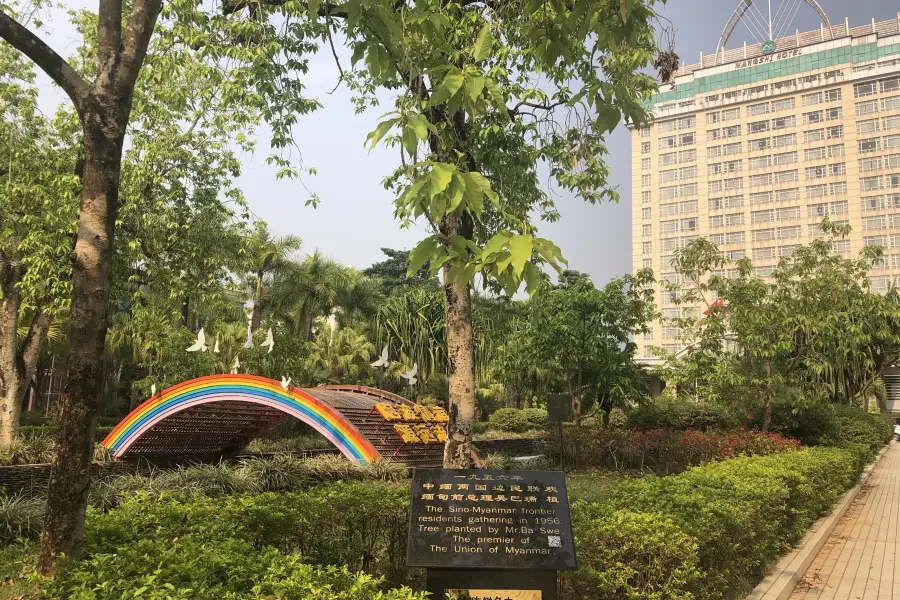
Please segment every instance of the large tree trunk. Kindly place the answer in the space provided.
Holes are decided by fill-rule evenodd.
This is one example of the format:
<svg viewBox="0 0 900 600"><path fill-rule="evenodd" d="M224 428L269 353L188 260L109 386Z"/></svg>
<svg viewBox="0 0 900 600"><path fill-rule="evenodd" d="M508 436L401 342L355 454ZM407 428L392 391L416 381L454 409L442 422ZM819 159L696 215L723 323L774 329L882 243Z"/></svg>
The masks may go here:
<svg viewBox="0 0 900 600"><path fill-rule="evenodd" d="M450 411L444 457L444 468L472 468L472 436L475 407L475 389L471 295L468 284L455 281L449 283L446 267L444 271L445 283L444 289L445 301L445 334L448 354Z"/></svg>
<svg viewBox="0 0 900 600"><path fill-rule="evenodd" d="M0 303L0 449L11 445L17 433L19 421L20 405L17 401L21 390L25 385L18 367L18 347L17 336L18 318L21 301L19 285L25 272L25 266L20 262L11 260L4 254L0 252L0 292L2 296Z"/></svg>
<svg viewBox="0 0 900 600"><path fill-rule="evenodd" d="M56 451L49 484L38 568L43 574L51 571L61 554L72 555L82 541L97 416L103 391L104 345L107 328L113 237L116 214L122 150L127 114L121 119L121 103L130 104L130 93L125 98L110 93L94 99L98 106L83 115L85 166L77 236L73 256L73 286L69 325L68 379L61 405L56 440Z"/></svg>

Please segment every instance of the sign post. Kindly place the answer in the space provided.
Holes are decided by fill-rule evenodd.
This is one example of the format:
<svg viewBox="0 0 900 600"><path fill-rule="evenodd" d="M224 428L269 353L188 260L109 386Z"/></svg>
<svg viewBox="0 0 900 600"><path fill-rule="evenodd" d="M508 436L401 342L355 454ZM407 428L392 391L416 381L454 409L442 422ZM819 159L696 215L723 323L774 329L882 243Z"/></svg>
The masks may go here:
<svg viewBox="0 0 900 600"><path fill-rule="evenodd" d="M564 471L564 450L563 423L572 419L572 414L571 397L563 394L550 394L547 399L548 420L552 422L557 422L560 452L560 471Z"/></svg>
<svg viewBox="0 0 900 600"><path fill-rule="evenodd" d="M563 472L438 469L434 468L416 468L413 474L407 561L408 566L427 568L427 589L436 600L449 600L459 598L517 600L557 600L556 570L577 568L564 476Z"/></svg>

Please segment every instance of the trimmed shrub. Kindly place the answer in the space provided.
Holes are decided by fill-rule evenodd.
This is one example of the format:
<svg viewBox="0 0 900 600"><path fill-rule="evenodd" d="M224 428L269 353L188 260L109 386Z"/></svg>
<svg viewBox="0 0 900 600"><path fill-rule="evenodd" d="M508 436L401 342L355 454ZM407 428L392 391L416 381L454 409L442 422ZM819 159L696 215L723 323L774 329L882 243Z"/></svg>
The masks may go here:
<svg viewBox="0 0 900 600"><path fill-rule="evenodd" d="M726 432L678 431L660 429L647 431L610 429L597 426L582 426L581 428L569 427L564 434L565 454L564 459L567 464L575 464L581 468L590 467L618 470L647 471L662 475L678 473L690 467L710 461L745 455L766 455L799 447L799 442L776 434L765 434L750 430ZM559 457L559 442L557 437L551 435L547 440L551 456Z"/></svg>
<svg viewBox="0 0 900 600"><path fill-rule="evenodd" d="M608 600L644 599L693 600L692 589L696 589L701 585L696 543L671 520L658 513L645 513L628 510L592 511L583 502L573 505L573 532L581 568L573 572L563 572L561 579L561 597L574 599L601 598Z"/></svg>
<svg viewBox="0 0 900 600"><path fill-rule="evenodd" d="M501 408L491 414L489 420L490 427L496 430L517 433L523 433L531 428L528 418L525 413L521 410L513 408Z"/></svg>
<svg viewBox="0 0 900 600"><path fill-rule="evenodd" d="M548 424L548 414L545 409L537 408L528 408L521 410L529 424L530 428L535 429L544 429Z"/></svg>
<svg viewBox="0 0 900 600"><path fill-rule="evenodd" d="M484 433L489 429L489 423L484 421L473 421L473 433L477 434Z"/></svg>
<svg viewBox="0 0 900 600"><path fill-rule="evenodd" d="M727 430L734 429L740 425L732 413L719 406L706 403L698 403L679 400L656 399L636 407L629 413L626 420L625 427L631 429L650 430L655 429L692 430Z"/></svg>
<svg viewBox="0 0 900 600"><path fill-rule="evenodd" d="M834 448L810 448L767 456L743 457L696 467L682 474L668 477L648 477L627 481L612 488L602 500L587 507L573 524L576 531L599 526L595 521L603 522L623 507L639 507L641 513L666 516L687 536L689 543L682 539L677 548L666 548L667 556L682 556L690 551L688 544L695 544L699 579L678 572L677 577L682 582L671 595L642 596L639 591L610 598L685 597L688 591L697 599L732 598L747 591L784 549L801 538L814 519L826 511L855 480L859 473L858 463L850 452ZM572 575L577 581L585 577L584 571L596 570L609 579L621 571L626 560L604 556L599 563L589 554L587 559L582 554L579 572ZM631 547L622 543L621 556L626 557ZM662 573L645 573L643 577L663 577ZM614 538L608 545L612 549L619 540ZM590 576L594 581L601 577L597 574Z"/></svg>

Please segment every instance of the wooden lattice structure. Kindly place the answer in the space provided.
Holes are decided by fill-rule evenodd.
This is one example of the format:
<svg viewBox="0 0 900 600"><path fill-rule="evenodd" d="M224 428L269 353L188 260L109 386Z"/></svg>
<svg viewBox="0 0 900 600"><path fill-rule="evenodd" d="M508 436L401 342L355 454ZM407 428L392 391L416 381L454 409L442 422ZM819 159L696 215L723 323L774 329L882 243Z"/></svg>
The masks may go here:
<svg viewBox="0 0 900 600"><path fill-rule="evenodd" d="M181 458L206 459L233 456L279 421L290 417L301 420L330 440L348 459L362 464L386 457L412 466L440 466L443 458L443 430L446 417L439 409L433 412L392 393L363 386L326 386L314 388L282 387L278 381L248 375L215 375L187 381L167 389L144 402L122 420L102 443L117 457L161 460Z"/></svg>

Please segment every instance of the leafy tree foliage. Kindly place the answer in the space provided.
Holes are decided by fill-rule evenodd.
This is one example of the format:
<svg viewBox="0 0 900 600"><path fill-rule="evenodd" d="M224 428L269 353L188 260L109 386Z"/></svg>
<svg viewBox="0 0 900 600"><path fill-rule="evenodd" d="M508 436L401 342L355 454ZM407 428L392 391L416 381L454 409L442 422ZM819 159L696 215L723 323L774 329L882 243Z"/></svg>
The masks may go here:
<svg viewBox="0 0 900 600"><path fill-rule="evenodd" d="M587 399L594 400L605 416L613 408L636 400L639 395L641 370L634 360L636 347L634 337L648 330L648 324L654 316L653 277L649 270L643 270L634 275L626 275L611 281L599 291L586 275L573 271L565 271L560 278L559 285L537 292L530 308L525 336L530 360L534 364L558 373L572 399L573 415L576 425L581 423L583 403Z"/></svg>
<svg viewBox="0 0 900 600"><path fill-rule="evenodd" d="M795 390L801 402L830 401L849 405L872 393L885 368L900 362L900 299L895 289L884 295L870 291L867 273L874 263L883 260L881 247L867 247L858 259L846 259L833 252L833 241L847 235L849 230L824 221L825 235L780 260L769 281L754 277L752 264L747 258L737 262L737 276L729 278L717 273L726 262L715 246L703 238L693 242L677 254L674 265L680 282L669 282L668 290L680 305L701 304L704 308L702 318L691 312L671 323L679 327L687 348L682 356L670 358L670 377L684 387L693 387L698 396L742 404L757 403L764 408L763 430L769 429L773 399L785 390Z"/></svg>
<svg viewBox="0 0 900 600"><path fill-rule="evenodd" d="M416 286L437 287L438 283L437 279L431 275L427 266L423 266L411 276L407 275L410 251L406 250L396 250L389 248L381 248L382 253L388 257L384 260L374 263L362 272L365 276L380 280L382 292L386 295L391 294L395 289L407 286Z"/></svg>

